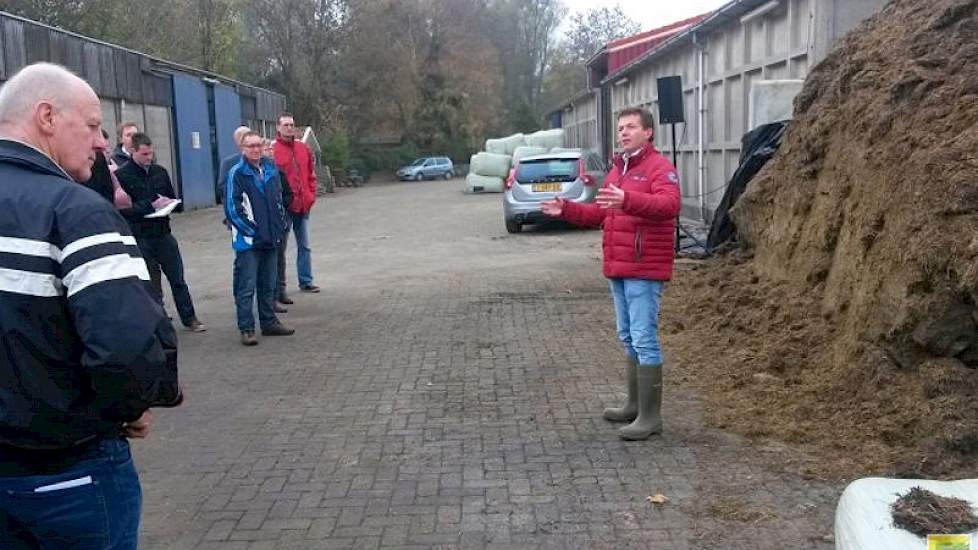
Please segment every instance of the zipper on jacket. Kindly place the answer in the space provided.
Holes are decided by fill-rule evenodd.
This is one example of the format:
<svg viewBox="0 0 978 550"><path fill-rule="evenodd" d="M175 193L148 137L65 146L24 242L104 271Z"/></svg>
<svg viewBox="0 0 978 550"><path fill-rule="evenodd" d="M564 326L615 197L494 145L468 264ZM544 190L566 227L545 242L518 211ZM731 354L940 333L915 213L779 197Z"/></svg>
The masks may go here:
<svg viewBox="0 0 978 550"><path fill-rule="evenodd" d="M641 257L641 248L642 250L641 240L642 234L641 230L637 230L635 240L635 260L636 262L640 261Z"/></svg>

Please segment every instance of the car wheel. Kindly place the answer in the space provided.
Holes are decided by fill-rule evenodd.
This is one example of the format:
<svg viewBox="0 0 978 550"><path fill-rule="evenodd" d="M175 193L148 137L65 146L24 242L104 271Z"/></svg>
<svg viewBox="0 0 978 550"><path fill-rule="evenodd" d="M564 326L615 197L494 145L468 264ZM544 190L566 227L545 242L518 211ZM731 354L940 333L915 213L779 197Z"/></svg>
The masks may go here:
<svg viewBox="0 0 978 550"><path fill-rule="evenodd" d="M444 178L445 180L449 180L453 178L454 176L454 174L450 171L448 171L444 173Z"/></svg>
<svg viewBox="0 0 978 550"><path fill-rule="evenodd" d="M423 181L424 177L423 174L419 173L414 177L415 181L419 181L417 182Z"/></svg>
<svg viewBox="0 0 978 550"><path fill-rule="evenodd" d="M513 234L520 233L522 229L522 225L512 220L505 220L506 229L508 233Z"/></svg>

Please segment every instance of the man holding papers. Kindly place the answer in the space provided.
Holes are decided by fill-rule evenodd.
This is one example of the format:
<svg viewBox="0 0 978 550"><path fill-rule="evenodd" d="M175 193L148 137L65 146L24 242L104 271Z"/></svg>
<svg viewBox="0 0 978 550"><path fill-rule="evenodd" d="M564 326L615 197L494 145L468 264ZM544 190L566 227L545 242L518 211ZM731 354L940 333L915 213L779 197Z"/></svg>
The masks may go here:
<svg viewBox="0 0 978 550"><path fill-rule="evenodd" d="M163 297L160 271L166 275L181 322L189 331L200 332L206 330L203 324L197 319L189 289L185 280L182 258L177 241L171 233L168 214L176 205L175 193L166 169L153 162L153 146L148 134L136 133L131 138L133 146L132 160L115 172L123 189L130 195L133 205L131 209L121 211L128 221L149 270L154 295L161 305Z"/></svg>

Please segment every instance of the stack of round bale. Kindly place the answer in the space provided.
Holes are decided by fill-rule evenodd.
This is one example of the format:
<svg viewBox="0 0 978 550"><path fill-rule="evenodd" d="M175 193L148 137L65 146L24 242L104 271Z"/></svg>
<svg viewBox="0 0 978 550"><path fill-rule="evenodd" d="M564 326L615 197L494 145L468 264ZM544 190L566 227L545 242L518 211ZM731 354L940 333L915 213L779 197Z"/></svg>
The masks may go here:
<svg viewBox="0 0 978 550"><path fill-rule="evenodd" d="M563 146L563 129L553 129L526 135L519 133L507 137L487 140L485 144L485 151L477 153L471 157L469 175L464 179L463 193L492 192L502 192L504 188L504 181L518 161L529 156L548 153L552 148Z"/></svg>

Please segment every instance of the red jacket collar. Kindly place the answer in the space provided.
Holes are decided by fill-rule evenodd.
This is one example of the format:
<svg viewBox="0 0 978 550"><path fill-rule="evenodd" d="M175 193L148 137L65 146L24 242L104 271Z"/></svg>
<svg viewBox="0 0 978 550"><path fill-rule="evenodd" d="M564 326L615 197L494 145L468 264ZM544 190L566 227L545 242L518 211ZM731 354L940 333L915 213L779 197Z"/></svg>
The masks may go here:
<svg viewBox="0 0 978 550"><path fill-rule="evenodd" d="M639 164L656 149L654 147L650 142L641 148L633 155L628 158L628 165L633 167ZM624 169L625 165L623 153L619 153L614 156L613 163L618 167L620 171Z"/></svg>
<svg viewBox="0 0 978 550"><path fill-rule="evenodd" d="M276 132L276 141L290 147L293 146L296 140L297 139L293 138L290 140L285 139L279 132Z"/></svg>

